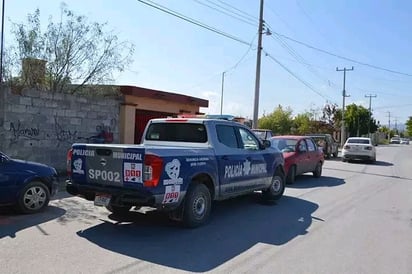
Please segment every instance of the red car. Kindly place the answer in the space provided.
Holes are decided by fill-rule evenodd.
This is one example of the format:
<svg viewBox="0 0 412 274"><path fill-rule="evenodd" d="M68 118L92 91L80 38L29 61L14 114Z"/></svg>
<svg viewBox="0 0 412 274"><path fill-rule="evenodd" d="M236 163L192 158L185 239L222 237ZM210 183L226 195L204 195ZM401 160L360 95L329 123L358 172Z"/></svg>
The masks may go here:
<svg viewBox="0 0 412 274"><path fill-rule="evenodd" d="M322 172L322 166L324 162L324 154L322 150L318 148L312 138L305 136L300 136L287 135L283 136L275 136L270 139L271 146L277 148L282 152L285 159L284 169L287 175L286 182L290 184L295 181L295 177L307 172L312 172L314 177L319 178Z"/></svg>

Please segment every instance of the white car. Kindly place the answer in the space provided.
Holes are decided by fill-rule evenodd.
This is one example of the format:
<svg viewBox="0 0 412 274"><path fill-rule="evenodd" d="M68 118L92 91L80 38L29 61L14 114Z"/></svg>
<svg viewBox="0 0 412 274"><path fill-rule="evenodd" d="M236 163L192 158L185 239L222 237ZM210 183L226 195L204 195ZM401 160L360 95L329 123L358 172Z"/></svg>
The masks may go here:
<svg viewBox="0 0 412 274"><path fill-rule="evenodd" d="M376 162L376 149L372 142L370 138L360 137L349 137L346 141L343 147L342 152L342 161L344 162L352 160L363 160L371 162Z"/></svg>
<svg viewBox="0 0 412 274"><path fill-rule="evenodd" d="M400 144L408 144L409 146L409 139L407 138L401 138L400 140Z"/></svg>

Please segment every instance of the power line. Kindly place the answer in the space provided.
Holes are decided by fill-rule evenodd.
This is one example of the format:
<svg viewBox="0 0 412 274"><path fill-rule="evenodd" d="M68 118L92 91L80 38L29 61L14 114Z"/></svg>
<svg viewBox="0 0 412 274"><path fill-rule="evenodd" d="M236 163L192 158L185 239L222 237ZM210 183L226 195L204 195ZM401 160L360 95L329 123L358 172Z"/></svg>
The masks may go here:
<svg viewBox="0 0 412 274"><path fill-rule="evenodd" d="M239 65L244 61L246 57L253 48L253 43L256 38L257 34L256 34L251 41L250 45L246 51L236 63L232 66L224 70L224 73L234 70L236 70ZM191 89L195 88L212 79L218 75L219 75L223 74L220 72L212 75L200 83L193 85L187 88L187 89Z"/></svg>
<svg viewBox="0 0 412 274"><path fill-rule="evenodd" d="M248 17L254 20L254 21L258 21L259 19L255 16L248 13L239 9L234 6L227 3L221 0L216 0L219 2L237 11L238 11L243 14L247 17Z"/></svg>
<svg viewBox="0 0 412 274"><path fill-rule="evenodd" d="M303 42L297 40L283 34L281 34L272 30L272 33L282 37L295 43L299 44L316 51L321 52L328 55L333 56L337 58L352 62L357 64L369 67L375 69L392 73L407 76L412 77L412 74L402 72L390 69L385 68L356 60L351 58L346 57L327 51L313 46Z"/></svg>
<svg viewBox="0 0 412 274"><path fill-rule="evenodd" d="M176 17L185 21L193 24L208 30L225 37L243 44L250 46L250 44L242 39L232 35L219 30L213 27L207 25L199 21L179 13L159 4L149 0L136 0L146 5L159 10L163 12Z"/></svg>
<svg viewBox="0 0 412 274"><path fill-rule="evenodd" d="M320 80L325 81L328 86L332 85L337 86L334 82L327 79L325 80L302 56L285 41L280 37L276 35L274 36L276 37L271 36L274 40L278 42L283 48L287 50L292 57L295 58L296 61L305 66L307 70L320 79Z"/></svg>
<svg viewBox="0 0 412 274"><path fill-rule="evenodd" d="M249 25L256 27L257 25L258 24L254 21L252 21L256 23L252 23L250 22L251 20L247 18L237 14L232 11L229 11L233 14L227 13L229 12L224 11L225 10L229 10L228 9L223 7L223 10L221 6L211 1L207 0L206 1L215 5L216 6L221 8L221 9L216 8L203 2L199 0L193 0L193 1L198 3L199 4L209 8L218 12L226 15L237 20ZM242 17L246 19L239 18ZM234 14L236 15L233 15ZM238 17L239 16L241 17Z"/></svg>
<svg viewBox="0 0 412 274"><path fill-rule="evenodd" d="M299 81L311 90L323 98L329 101L334 101L332 100L318 91L309 83L302 79L294 73L288 68L283 64L267 52L264 50L266 56L268 57L279 65L290 74Z"/></svg>

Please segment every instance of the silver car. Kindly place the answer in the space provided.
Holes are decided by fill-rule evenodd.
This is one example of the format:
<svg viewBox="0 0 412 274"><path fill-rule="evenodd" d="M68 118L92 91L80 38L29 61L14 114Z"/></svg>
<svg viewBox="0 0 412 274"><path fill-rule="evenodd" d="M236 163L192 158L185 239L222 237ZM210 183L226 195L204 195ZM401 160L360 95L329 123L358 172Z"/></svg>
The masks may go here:
<svg viewBox="0 0 412 274"><path fill-rule="evenodd" d="M342 161L344 162L352 160L362 160L372 162L376 162L376 148L372 143L371 138L359 137L349 137L346 141L343 147L342 152Z"/></svg>

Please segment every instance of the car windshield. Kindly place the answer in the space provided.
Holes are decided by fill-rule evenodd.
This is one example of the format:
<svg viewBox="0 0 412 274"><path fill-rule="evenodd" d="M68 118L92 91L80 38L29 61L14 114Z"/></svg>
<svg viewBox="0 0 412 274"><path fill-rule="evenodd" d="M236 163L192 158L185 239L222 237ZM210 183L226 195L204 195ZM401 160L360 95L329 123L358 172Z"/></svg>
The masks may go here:
<svg viewBox="0 0 412 274"><path fill-rule="evenodd" d="M348 139L347 143L358 144L370 144L370 140L369 139L365 139L356 138L352 139Z"/></svg>
<svg viewBox="0 0 412 274"><path fill-rule="evenodd" d="M299 140L294 139L280 138L273 138L271 141L271 146L277 148L283 152L294 152L295 150L296 145L298 141Z"/></svg>
<svg viewBox="0 0 412 274"><path fill-rule="evenodd" d="M256 136L261 139L265 139L266 137L266 132L264 131L253 131Z"/></svg>

